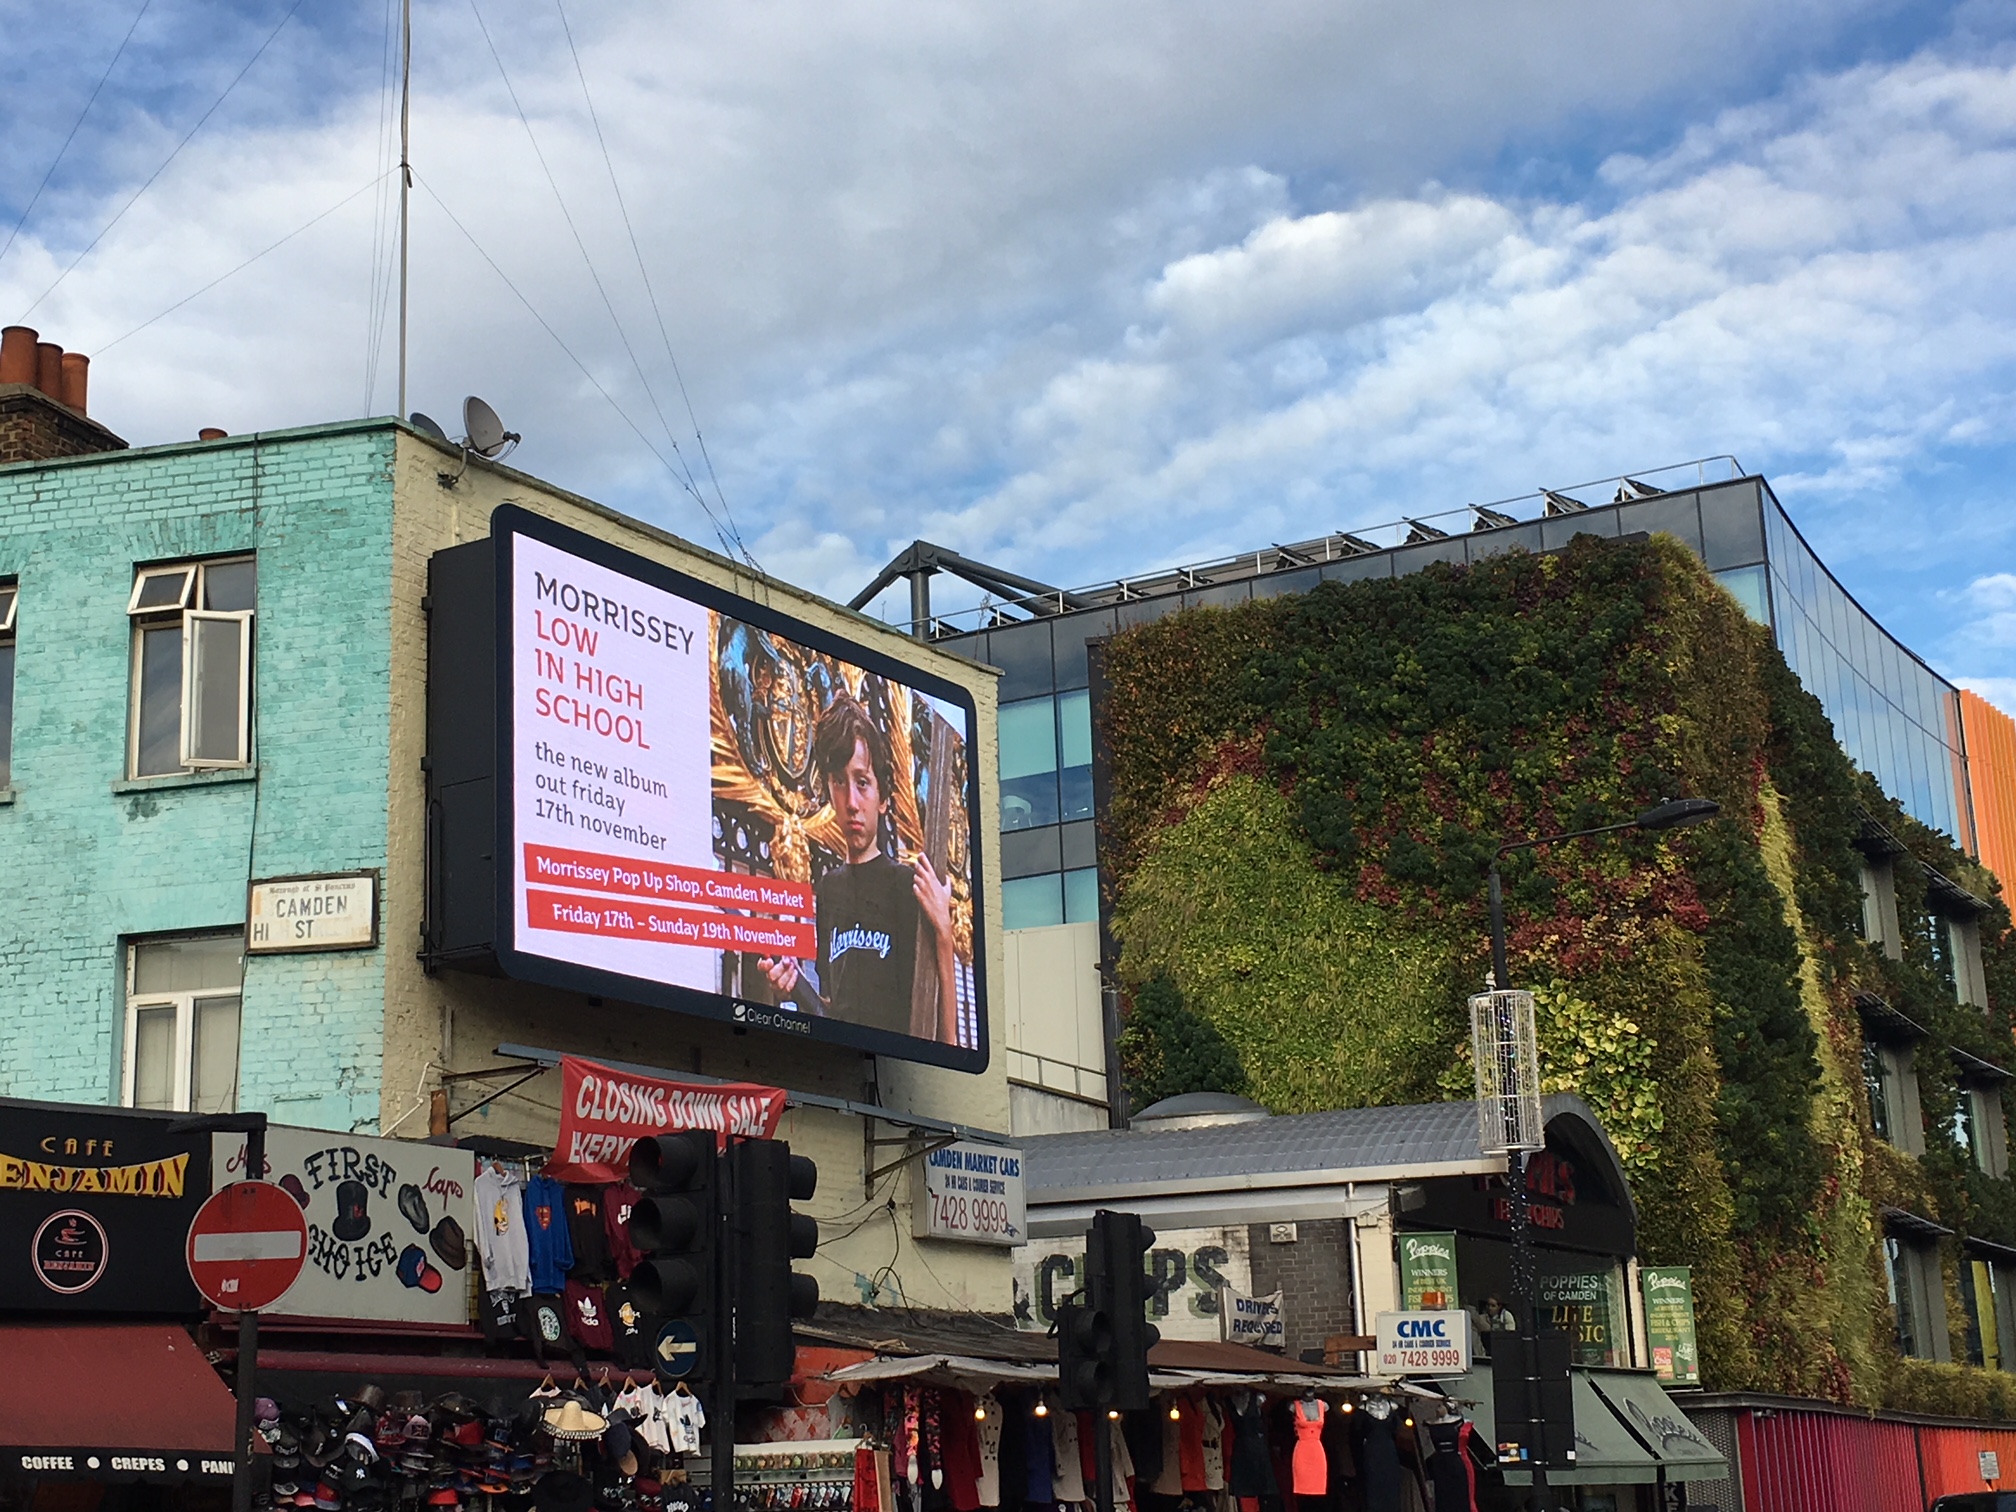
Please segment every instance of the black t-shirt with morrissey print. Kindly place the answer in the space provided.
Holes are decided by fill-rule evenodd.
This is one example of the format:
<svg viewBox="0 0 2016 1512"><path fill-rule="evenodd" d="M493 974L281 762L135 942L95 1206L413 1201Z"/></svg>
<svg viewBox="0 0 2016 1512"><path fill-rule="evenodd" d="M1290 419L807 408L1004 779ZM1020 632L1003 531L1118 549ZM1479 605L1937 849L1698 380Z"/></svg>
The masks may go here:
<svg viewBox="0 0 2016 1512"><path fill-rule="evenodd" d="M912 869L882 854L868 861L842 865L827 873L815 885L819 979L829 1015L847 1022L903 1034L911 1031L911 1008L920 917Z"/></svg>

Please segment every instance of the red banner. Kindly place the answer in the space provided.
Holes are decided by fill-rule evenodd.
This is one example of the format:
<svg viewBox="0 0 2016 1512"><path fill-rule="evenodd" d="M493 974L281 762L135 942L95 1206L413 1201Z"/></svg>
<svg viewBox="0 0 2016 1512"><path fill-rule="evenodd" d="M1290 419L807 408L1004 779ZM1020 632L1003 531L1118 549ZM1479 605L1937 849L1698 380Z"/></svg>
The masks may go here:
<svg viewBox="0 0 2016 1512"><path fill-rule="evenodd" d="M563 1083L559 1137L544 1173L561 1181L594 1184L626 1180L629 1150L637 1138L690 1129L709 1129L724 1143L729 1136L773 1137L786 1102L784 1090L753 1084L731 1083L686 1084L618 1071L588 1060L563 1056L561 1064Z"/></svg>

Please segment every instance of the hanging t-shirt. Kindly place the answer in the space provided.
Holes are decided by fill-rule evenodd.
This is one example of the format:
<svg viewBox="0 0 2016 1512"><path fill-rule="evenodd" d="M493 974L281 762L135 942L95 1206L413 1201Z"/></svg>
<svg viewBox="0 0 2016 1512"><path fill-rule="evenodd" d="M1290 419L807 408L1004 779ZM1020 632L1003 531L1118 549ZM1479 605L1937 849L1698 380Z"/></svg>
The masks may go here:
<svg viewBox="0 0 2016 1512"><path fill-rule="evenodd" d="M819 975L828 1015L844 1022L909 1034L920 916L913 869L881 854L867 861L842 865L826 873L814 885Z"/></svg>
<svg viewBox="0 0 2016 1512"><path fill-rule="evenodd" d="M586 1185L570 1185L565 1188L565 1202L573 1260L570 1270L576 1281L606 1280L610 1274L609 1256L603 1217L602 1194L598 1187Z"/></svg>
<svg viewBox="0 0 2016 1512"><path fill-rule="evenodd" d="M1004 1413L1000 1402L990 1393L976 1399L976 1438L979 1458L976 1491L979 1506L991 1508L1000 1506L1000 1476Z"/></svg>
<svg viewBox="0 0 2016 1512"><path fill-rule="evenodd" d="M556 1294L565 1287L565 1273L573 1264L573 1253L565 1209L564 1193L559 1183L548 1177L538 1175L526 1185L523 1199L524 1225L531 1275L531 1289L536 1292Z"/></svg>
<svg viewBox="0 0 2016 1512"><path fill-rule="evenodd" d="M606 1288L605 1295L612 1339L612 1351L618 1363L631 1368L647 1368L653 1365L653 1343L657 1329L654 1322L638 1307L629 1284L619 1282Z"/></svg>
<svg viewBox="0 0 2016 1512"><path fill-rule="evenodd" d="M494 1162L480 1162L474 1185L478 1256L485 1288L491 1291L509 1290L521 1293L532 1290L523 1206L525 1182L521 1170Z"/></svg>
<svg viewBox="0 0 2016 1512"><path fill-rule="evenodd" d="M571 1278L565 1285L564 1295L568 1334L586 1347L605 1351L611 1349L613 1342L606 1299L600 1287Z"/></svg>
<svg viewBox="0 0 2016 1512"><path fill-rule="evenodd" d="M700 1431L706 1425L707 1417L699 1397L687 1390L681 1385L665 1398L665 1410L670 1426L670 1437L673 1452L684 1454L698 1454L700 1447Z"/></svg>
<svg viewBox="0 0 2016 1512"><path fill-rule="evenodd" d="M604 1189L602 1195L602 1212L607 1250L614 1275L619 1279L627 1281L641 1257L629 1234L629 1219L640 1194L635 1187L627 1183L615 1183Z"/></svg>

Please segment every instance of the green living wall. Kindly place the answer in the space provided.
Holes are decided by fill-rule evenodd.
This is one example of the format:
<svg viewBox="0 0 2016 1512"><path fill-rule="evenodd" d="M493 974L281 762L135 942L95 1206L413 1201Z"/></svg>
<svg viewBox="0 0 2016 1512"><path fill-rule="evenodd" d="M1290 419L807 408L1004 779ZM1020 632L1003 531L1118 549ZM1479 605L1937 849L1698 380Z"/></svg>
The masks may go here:
<svg viewBox="0 0 2016 1512"><path fill-rule="evenodd" d="M1981 1177L1944 1136L1959 1096L1943 1054L1920 1053L1929 1154L1906 1158L1873 1136L1862 1072L1858 993L1878 996L1946 1044L2006 1065L2016 978L2008 915L1986 874L1855 772L1770 640L1677 542L1615 543L1582 536L1570 548L1178 615L1121 633L1106 646L1099 715L1112 752L1102 850L1123 977L1139 1007L1121 1040L1129 1078L1149 1096L1205 1086L1244 1090L1280 1112L1470 1096L1466 1000L1485 980L1485 870L1498 839L1606 824L1671 795L1710 796L1724 807L1714 823L1661 836L1624 834L1509 857L1505 865L1512 977L1538 993L1546 1089L1579 1092L1603 1118L1632 1177L1646 1262L1693 1265L1709 1385L2016 1416L2016 1394L1990 1373L1898 1361L1882 1270L1879 1209L1893 1203L1967 1234L2016 1244L2016 1187ZM1991 1009L1960 1009L1939 977L1922 911L1926 864L1992 902L1982 925ZM1906 845L1896 884L1909 947L1895 963L1861 941L1861 838L1873 819ZM1958 1289L1948 1299L1960 1357Z"/></svg>

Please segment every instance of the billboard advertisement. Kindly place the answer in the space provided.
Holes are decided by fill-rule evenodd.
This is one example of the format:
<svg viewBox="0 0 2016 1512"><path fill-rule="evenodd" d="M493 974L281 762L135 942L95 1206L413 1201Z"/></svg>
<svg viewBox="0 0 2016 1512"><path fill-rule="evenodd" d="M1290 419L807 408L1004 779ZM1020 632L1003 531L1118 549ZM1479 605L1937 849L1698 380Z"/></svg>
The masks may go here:
<svg viewBox="0 0 2016 1512"><path fill-rule="evenodd" d="M964 688L513 506L492 515L499 586L499 962L511 976L962 1069L982 1070L987 1058L980 930L975 709Z"/></svg>

